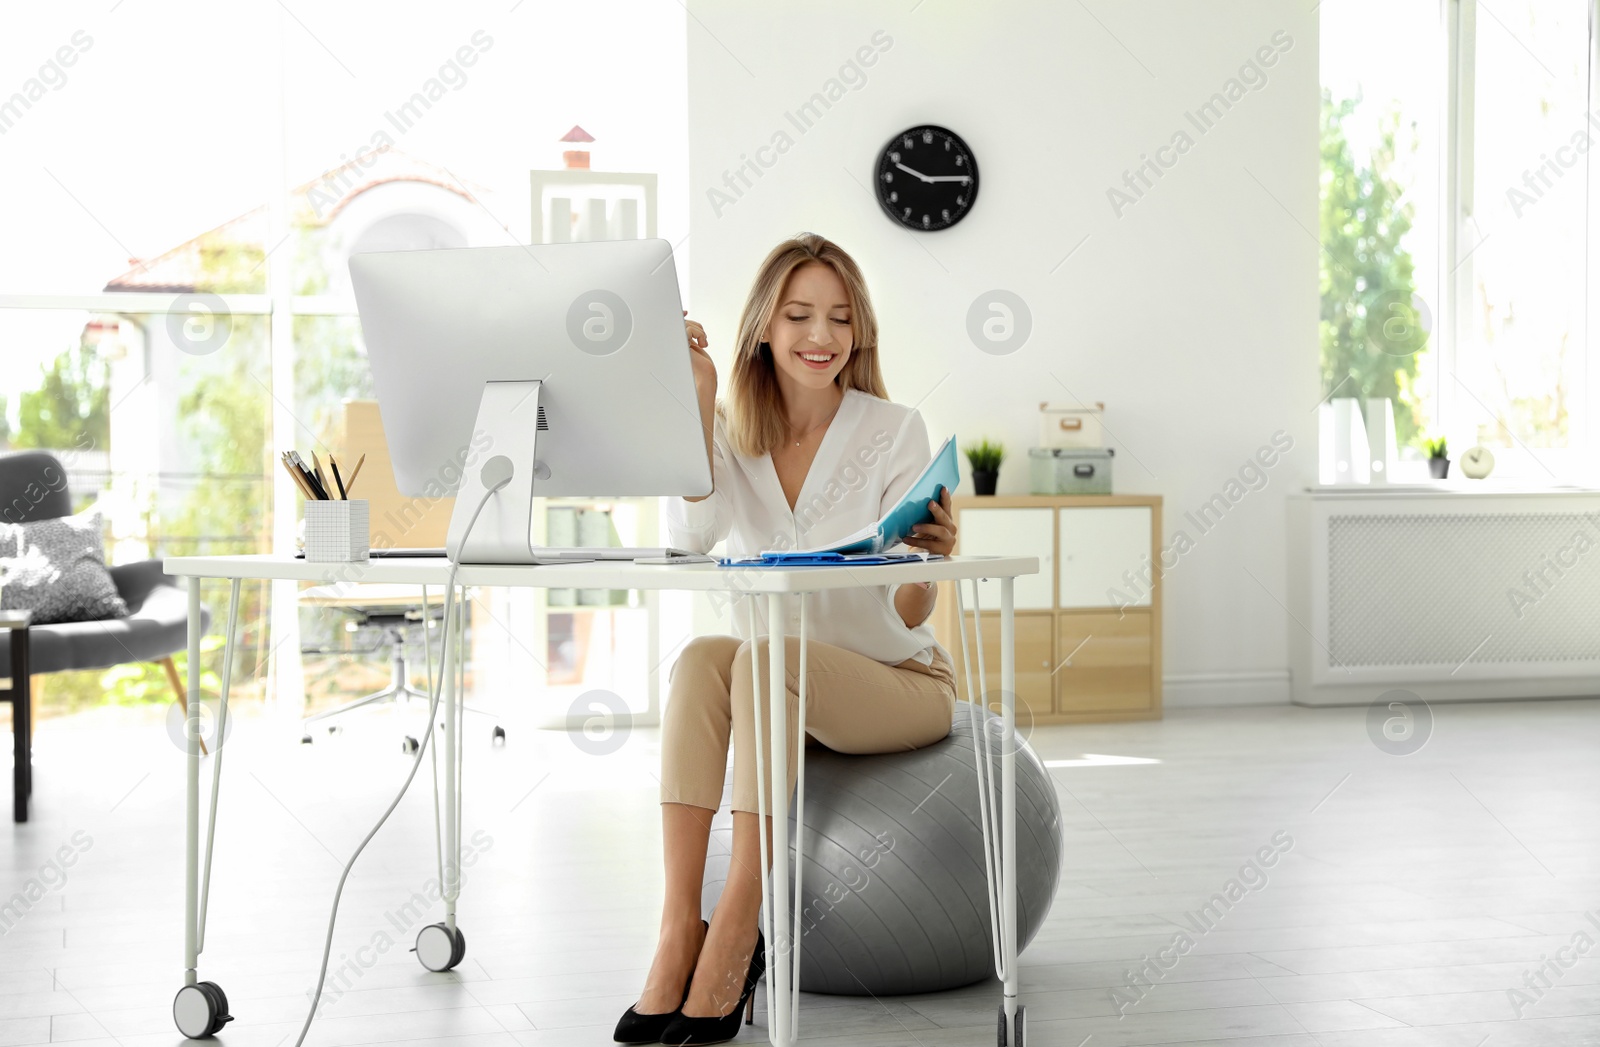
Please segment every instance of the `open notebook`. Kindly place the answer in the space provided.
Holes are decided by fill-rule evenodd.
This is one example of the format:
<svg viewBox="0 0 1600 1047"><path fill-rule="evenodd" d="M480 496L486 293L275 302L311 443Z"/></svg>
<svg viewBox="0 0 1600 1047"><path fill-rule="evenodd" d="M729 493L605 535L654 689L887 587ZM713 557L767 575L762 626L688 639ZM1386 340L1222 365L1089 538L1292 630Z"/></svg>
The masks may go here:
<svg viewBox="0 0 1600 1047"><path fill-rule="evenodd" d="M960 484L954 433L944 440L927 465L908 490L898 505L877 522L827 545L794 550L763 550L762 555L784 552L802 553L833 552L852 554L879 554L900 543L918 525L935 522L927 503L938 500L941 487L953 491Z"/></svg>

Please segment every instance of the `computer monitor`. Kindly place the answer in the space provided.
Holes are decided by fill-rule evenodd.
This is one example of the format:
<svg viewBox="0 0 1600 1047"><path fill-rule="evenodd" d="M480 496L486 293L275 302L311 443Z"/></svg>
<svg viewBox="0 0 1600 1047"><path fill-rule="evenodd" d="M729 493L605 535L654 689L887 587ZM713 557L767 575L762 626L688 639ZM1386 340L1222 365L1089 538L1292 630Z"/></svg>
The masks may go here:
<svg viewBox="0 0 1600 1047"><path fill-rule="evenodd" d="M618 241L364 253L349 258L352 282L397 486L403 494L430 497L457 495L447 548L462 563L532 563L532 496L702 496L712 487L671 246L663 239ZM466 544L463 533L486 488L479 473L487 460L503 455L511 460L513 481L489 499Z"/></svg>

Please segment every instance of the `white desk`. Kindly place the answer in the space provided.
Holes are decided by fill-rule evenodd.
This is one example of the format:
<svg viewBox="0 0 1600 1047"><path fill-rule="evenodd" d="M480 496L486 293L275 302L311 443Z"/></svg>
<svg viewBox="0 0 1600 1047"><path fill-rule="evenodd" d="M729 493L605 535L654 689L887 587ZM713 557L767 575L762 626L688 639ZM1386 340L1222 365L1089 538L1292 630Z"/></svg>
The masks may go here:
<svg viewBox="0 0 1600 1047"><path fill-rule="evenodd" d="M989 817L993 761L984 742L978 786L987 853L999 856L986 866L991 897L999 896L995 934L996 976L1004 982L998 1035L1000 1045L1021 1043L1026 1017L1018 1010L1015 794L1014 578L1040 570L1035 557L956 556L927 562L850 567L728 568L714 564L652 565L620 561L531 566L467 565L458 568L455 585L722 591L767 598L770 629L768 699L772 741L770 767L773 831L786 839L761 845L772 861L771 896L763 877L768 965L768 1036L774 1047L794 1047L802 933L798 912L789 913L789 864L786 721L785 598L800 595L801 659L806 641L805 594L821 590L928 580L957 582L970 579L978 649L983 649L977 579L1000 579L1002 745L999 836ZM185 945L184 985L196 985L199 955L202 951L223 746L215 751L202 881L199 845L200 579L231 579L218 727L226 717L241 579L289 579L323 584L392 583L437 587L442 594L450 569L444 559L376 559L356 564L319 564L278 555L167 558L165 572L187 579L189 600ZM460 826L457 811L456 736L458 717L451 658L459 653L447 630L442 661L445 771L444 829L446 926L454 936L459 885ZM796 883L803 860L797 844L803 835L804 749L800 746L797 772ZM773 934L772 920L780 908L793 919L792 938ZM799 708L805 713L806 679L800 675ZM984 687L979 715L988 716L988 689ZM969 701L972 658L965 658Z"/></svg>

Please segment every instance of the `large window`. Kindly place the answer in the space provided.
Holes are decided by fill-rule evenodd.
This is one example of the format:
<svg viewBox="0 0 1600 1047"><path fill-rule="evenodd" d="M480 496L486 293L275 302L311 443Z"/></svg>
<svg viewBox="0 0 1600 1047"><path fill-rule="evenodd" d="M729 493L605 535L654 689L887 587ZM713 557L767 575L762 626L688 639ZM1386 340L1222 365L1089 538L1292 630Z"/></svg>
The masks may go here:
<svg viewBox="0 0 1600 1047"><path fill-rule="evenodd" d="M1600 130L1590 58L1592 0L1441 0L1440 4L1327 0L1321 6L1322 121L1322 369L1325 395L1393 398L1404 478L1420 476L1423 440L1446 437L1452 459L1476 443L1490 448L1496 459L1495 477L1532 483L1593 482L1600 448L1595 432L1594 352L1587 315L1600 264L1588 250L1595 233L1590 151Z"/></svg>
<svg viewBox="0 0 1600 1047"><path fill-rule="evenodd" d="M1586 255L1588 149L1595 129L1587 121L1589 88L1587 0L1495 0L1492 7L1477 3L1471 87L1461 91L1461 163L1472 175L1463 182L1459 204L1458 333L1456 367L1462 428L1500 454L1517 451L1554 469L1583 444L1590 408L1586 389L1585 288L1595 278Z"/></svg>
<svg viewBox="0 0 1600 1047"><path fill-rule="evenodd" d="M95 8L43 5L8 21L0 49L0 195L8 202L0 277L0 450L42 447L64 461L77 505L102 509L114 562L169 555L293 551L300 500L275 460L279 448L325 451L340 429L342 400L372 396L370 377L348 280L348 255L364 250L526 243L531 238L530 171L563 168L569 128L583 126L593 169L655 172L660 179L658 235L680 244L687 229L686 101L658 85L684 80L686 18L681 6L638 0L615 3L601 40L587 5L472 1L386 5L380 21L365 7L154 0ZM244 643L234 672L236 695L259 694L275 672L279 698L295 699L300 642L292 587L244 587ZM46 713L109 701L171 700L158 668L52 676L42 693ZM385 681L352 666L331 690L360 693ZM228 593L225 584L203 594L219 634ZM591 45L551 48L551 40L592 40ZM204 646L214 669L218 636Z"/></svg>

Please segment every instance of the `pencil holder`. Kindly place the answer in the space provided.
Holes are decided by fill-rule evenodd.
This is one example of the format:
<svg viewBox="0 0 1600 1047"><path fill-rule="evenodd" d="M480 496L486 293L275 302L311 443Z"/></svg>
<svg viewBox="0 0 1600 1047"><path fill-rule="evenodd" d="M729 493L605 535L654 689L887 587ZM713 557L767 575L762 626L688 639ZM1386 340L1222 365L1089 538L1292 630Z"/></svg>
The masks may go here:
<svg viewBox="0 0 1600 1047"><path fill-rule="evenodd" d="M370 535L368 500L313 500L305 502L305 559L309 562L341 562L360 561L368 558Z"/></svg>

